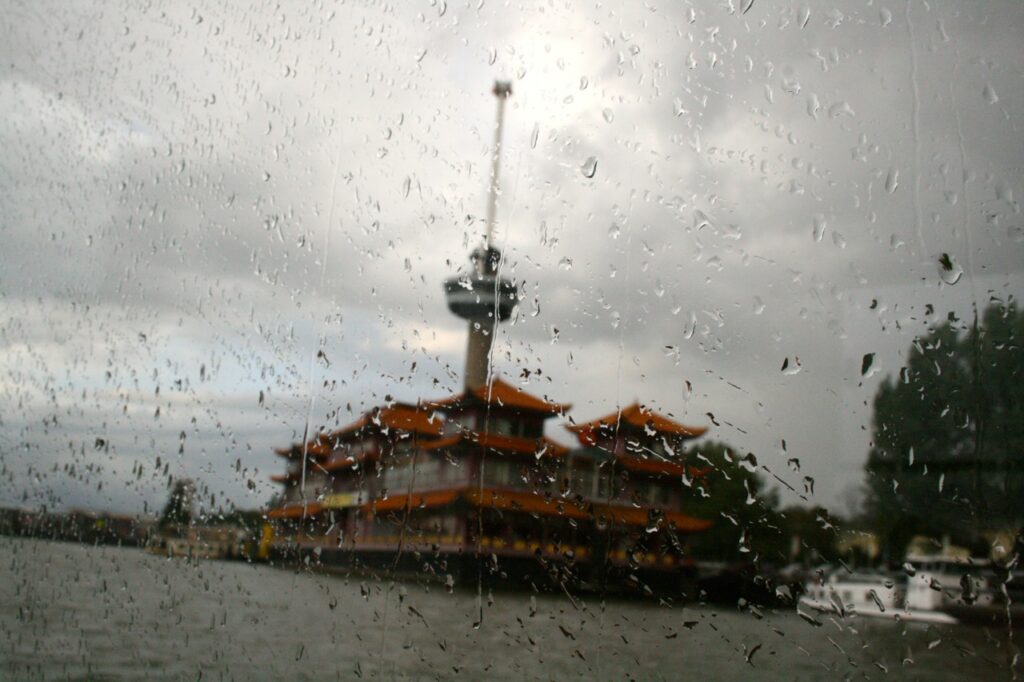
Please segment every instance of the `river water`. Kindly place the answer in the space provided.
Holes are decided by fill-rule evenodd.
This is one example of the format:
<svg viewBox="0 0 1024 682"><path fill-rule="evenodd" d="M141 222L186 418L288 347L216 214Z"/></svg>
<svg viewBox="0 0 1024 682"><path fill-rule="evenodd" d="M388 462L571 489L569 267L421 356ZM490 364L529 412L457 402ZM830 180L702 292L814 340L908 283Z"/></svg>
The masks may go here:
<svg viewBox="0 0 1024 682"><path fill-rule="evenodd" d="M890 623L871 620L823 621L816 627L790 611L757 615L709 606L673 606L582 597L576 605L569 598L506 592L477 600L475 592L310 573L242 563L173 561L132 549L0 538L0 675L5 679L138 680L318 680L339 679L432 680L436 679L589 680L765 679L794 680L875 679L1011 679L1014 643L1006 630Z"/></svg>

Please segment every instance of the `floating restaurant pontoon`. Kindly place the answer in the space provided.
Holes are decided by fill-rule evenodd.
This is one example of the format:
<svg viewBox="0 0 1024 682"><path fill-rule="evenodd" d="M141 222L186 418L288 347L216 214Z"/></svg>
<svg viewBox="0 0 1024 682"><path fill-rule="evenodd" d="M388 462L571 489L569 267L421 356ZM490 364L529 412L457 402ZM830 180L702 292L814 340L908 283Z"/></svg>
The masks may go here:
<svg viewBox="0 0 1024 682"><path fill-rule="evenodd" d="M273 522L273 539L265 543L272 559L310 562L324 567L376 569L435 576L450 583L465 579L520 583L557 588L685 588L692 577L686 549L688 535L706 530L712 523L686 514L690 480L706 473L684 462L685 442L703 435L705 428L686 426L639 403L589 422L569 425L580 445L570 449L544 436L547 421L566 418L571 405L531 394L490 372L491 347L497 324L510 318L517 295L515 286L500 274L502 255L493 242L504 104L512 89L502 82L493 89L499 104L484 244L472 253L472 273L444 283L450 310L470 323L464 390L455 396L413 404L391 403L374 408L346 427L276 451L287 460L287 472L273 479L284 485L279 504L267 514Z"/></svg>

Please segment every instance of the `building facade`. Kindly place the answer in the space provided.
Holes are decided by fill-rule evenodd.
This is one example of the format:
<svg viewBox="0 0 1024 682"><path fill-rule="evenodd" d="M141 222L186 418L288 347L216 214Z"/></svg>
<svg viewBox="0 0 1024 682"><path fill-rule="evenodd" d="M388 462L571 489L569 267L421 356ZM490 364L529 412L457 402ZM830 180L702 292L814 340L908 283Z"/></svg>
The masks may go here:
<svg viewBox="0 0 1024 682"><path fill-rule="evenodd" d="M638 404L589 423L570 425L581 445L569 449L544 436L546 421L565 417L570 406L527 393L498 377L488 383L442 400L411 405L398 403L372 410L344 428L277 451L287 462L286 473L274 478L283 485L280 503L267 514L273 521L272 557L338 568L382 569L433 576L449 583L484 578L490 583L532 583L539 588L619 588L684 587L690 572L685 543L689 534L706 530L711 522L686 515L691 479L703 472L687 466L682 457L685 441L700 436L705 430L682 425Z"/></svg>

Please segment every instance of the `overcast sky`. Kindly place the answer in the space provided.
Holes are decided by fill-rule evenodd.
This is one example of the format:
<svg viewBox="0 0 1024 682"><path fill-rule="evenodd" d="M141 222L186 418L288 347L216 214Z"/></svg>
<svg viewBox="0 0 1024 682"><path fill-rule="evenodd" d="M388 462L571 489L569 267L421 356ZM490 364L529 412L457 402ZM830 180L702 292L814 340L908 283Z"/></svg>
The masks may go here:
<svg viewBox="0 0 1024 682"><path fill-rule="evenodd" d="M283 3L254 10L249 3L13 2L0 15L0 484L0 504L100 507L132 512L161 506L168 490L155 465L202 480L221 502L251 508L267 501L283 464L270 450L300 438L305 427L331 427L390 397L406 401L443 396L460 388L467 329L446 311L440 282L463 268L483 229L495 102L489 91L494 78L512 79L496 240L525 299L495 345L495 369L535 393L573 403L573 419L593 419L639 399L747 452L802 493L805 475L816 480L810 501L844 511L862 483L874 393L880 380L899 370L912 339L951 312L969 318L973 304L1022 295L1024 235L1022 216L1024 5L1018 2L882 2L860 9L807 2L735 2L553 3L531 10L492 1L414 3ZM947 252L965 273L954 285L943 280L937 262ZM860 375L863 354L877 353L873 373ZM590 156L598 162L592 179L580 170ZM552 425L549 434L568 443L566 431Z"/></svg>

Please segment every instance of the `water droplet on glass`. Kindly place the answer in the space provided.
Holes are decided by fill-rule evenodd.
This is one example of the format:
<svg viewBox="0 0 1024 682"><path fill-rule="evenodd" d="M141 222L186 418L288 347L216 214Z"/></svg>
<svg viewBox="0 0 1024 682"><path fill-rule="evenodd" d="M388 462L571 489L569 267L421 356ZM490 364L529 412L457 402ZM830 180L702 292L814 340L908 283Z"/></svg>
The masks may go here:
<svg viewBox="0 0 1024 682"><path fill-rule="evenodd" d="M691 311L689 314L688 321L684 329L683 335L686 340L691 339L695 333L697 321L695 313Z"/></svg>
<svg viewBox="0 0 1024 682"><path fill-rule="evenodd" d="M812 230L813 237L816 242L820 242L822 239L827 227L827 223L825 218L822 214L818 214L813 217L813 232Z"/></svg>
<svg viewBox="0 0 1024 682"><path fill-rule="evenodd" d="M898 186L899 182L898 173L898 169L891 169L888 173L885 182L885 191L890 194L894 193Z"/></svg>
<svg viewBox="0 0 1024 682"><path fill-rule="evenodd" d="M939 273L941 278L946 284L955 285L959 281L963 274L963 269L952 256L947 253L943 253L939 259Z"/></svg>
<svg viewBox="0 0 1024 682"><path fill-rule="evenodd" d="M798 15L798 23L801 29L806 27L809 21L811 12L809 7L804 6L799 9Z"/></svg>
<svg viewBox="0 0 1024 682"><path fill-rule="evenodd" d="M986 84L983 88L983 99L990 104L996 104L999 100L998 96L994 89L990 84Z"/></svg>
<svg viewBox="0 0 1024 682"><path fill-rule="evenodd" d="M583 176L589 179L594 177L596 173L598 162L596 157L592 156L587 158L583 165L581 167L581 172Z"/></svg>
<svg viewBox="0 0 1024 682"><path fill-rule="evenodd" d="M568 257L564 257L560 259L559 264L560 267L565 270L571 270L573 265L572 259Z"/></svg>
<svg viewBox="0 0 1024 682"><path fill-rule="evenodd" d="M753 300L753 311L755 315L761 315L765 311L766 305L760 297L755 296Z"/></svg>
<svg viewBox="0 0 1024 682"><path fill-rule="evenodd" d="M536 149L539 137L539 123L535 123L531 134L530 145L532 149Z"/></svg>
<svg viewBox="0 0 1024 682"><path fill-rule="evenodd" d="M798 357L794 357L792 361L787 357L785 357L780 370L787 375L794 375L800 372L802 368Z"/></svg>
<svg viewBox="0 0 1024 682"><path fill-rule="evenodd" d="M602 112L602 116L607 123L612 123L614 119L614 114L612 110L606 107Z"/></svg>
<svg viewBox="0 0 1024 682"><path fill-rule="evenodd" d="M866 353L862 359L861 372L861 376L865 376L872 368L874 361L875 357L875 353Z"/></svg>

